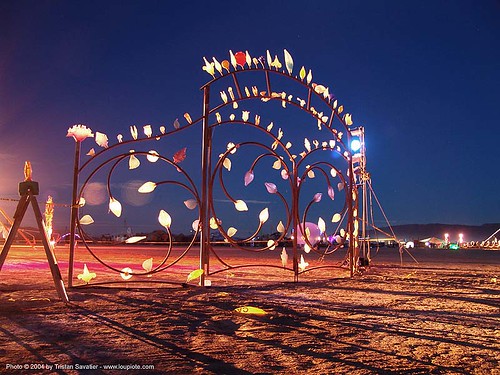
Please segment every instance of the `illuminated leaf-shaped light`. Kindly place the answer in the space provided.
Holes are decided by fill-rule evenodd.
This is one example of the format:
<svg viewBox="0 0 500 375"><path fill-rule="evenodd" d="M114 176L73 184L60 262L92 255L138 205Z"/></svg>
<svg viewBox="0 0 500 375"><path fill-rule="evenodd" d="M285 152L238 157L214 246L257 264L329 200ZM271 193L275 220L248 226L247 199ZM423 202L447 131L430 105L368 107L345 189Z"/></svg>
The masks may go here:
<svg viewBox="0 0 500 375"><path fill-rule="evenodd" d="M313 170L312 169L308 171L307 176L311 179L315 178L315 174Z"/></svg>
<svg viewBox="0 0 500 375"><path fill-rule="evenodd" d="M186 157L186 155L187 147L184 147L184 148L176 152L173 156L173 160L175 163L179 163L183 161Z"/></svg>
<svg viewBox="0 0 500 375"><path fill-rule="evenodd" d="M310 69L307 75L307 79L306 80L307 84L310 84L312 80L312 72Z"/></svg>
<svg viewBox="0 0 500 375"><path fill-rule="evenodd" d="M96 132L95 135L95 143L101 147L106 148L108 147L108 138L106 134L98 132Z"/></svg>
<svg viewBox="0 0 500 375"><path fill-rule="evenodd" d="M307 139L309 138L305 138L304 141L304 145L307 151L310 152L311 150L311 145L309 140Z"/></svg>
<svg viewBox="0 0 500 375"><path fill-rule="evenodd" d="M335 192L332 186L329 185L328 188L328 195L331 199L332 200L336 199L335 198Z"/></svg>
<svg viewBox="0 0 500 375"><path fill-rule="evenodd" d="M222 66L214 56L213 58L214 66L221 75L221 76L223 75Z"/></svg>
<svg viewBox="0 0 500 375"><path fill-rule="evenodd" d="M248 170L250 171L246 172L244 179L244 185L247 186L252 182L254 178L254 174L252 170Z"/></svg>
<svg viewBox="0 0 500 375"><path fill-rule="evenodd" d="M218 229L218 225L217 221L213 216L211 219L210 217L210 221L209 224L211 229Z"/></svg>
<svg viewBox="0 0 500 375"><path fill-rule="evenodd" d="M203 275L204 272L203 269L198 269L193 271L192 271L188 274L187 278L186 283L190 283L189 282L198 278Z"/></svg>
<svg viewBox="0 0 500 375"><path fill-rule="evenodd" d="M173 127L176 129L179 129L180 127L180 123L178 119L179 118L176 118L173 123Z"/></svg>
<svg viewBox="0 0 500 375"><path fill-rule="evenodd" d="M148 258L150 259L146 259L142 264L143 269L147 272L150 272L152 270L153 266L153 258ZM148 275L148 277L151 277L153 275Z"/></svg>
<svg viewBox="0 0 500 375"><path fill-rule="evenodd" d="M185 200L184 203L187 208L191 210L197 207L197 201L194 199L188 199L190 200Z"/></svg>
<svg viewBox="0 0 500 375"><path fill-rule="evenodd" d="M167 212L162 209L159 214L158 218L159 224L168 229L171 225L172 220L170 216Z"/></svg>
<svg viewBox="0 0 500 375"><path fill-rule="evenodd" d="M244 307L239 307L234 310L236 312L240 314L258 315L260 316L265 315L268 313L264 310L256 307L248 306L242 306Z"/></svg>
<svg viewBox="0 0 500 375"><path fill-rule="evenodd" d="M304 245L304 252L308 254L309 252L310 254L311 248L306 242Z"/></svg>
<svg viewBox="0 0 500 375"><path fill-rule="evenodd" d="M346 113L345 116L344 120L345 120L346 125L351 126L353 124L352 119L352 115L348 113Z"/></svg>
<svg viewBox="0 0 500 375"><path fill-rule="evenodd" d="M269 122L271 123L267 126L266 130L269 132L271 131L274 125L273 122Z"/></svg>
<svg viewBox="0 0 500 375"><path fill-rule="evenodd" d="M330 171L331 176L335 178L337 176L337 172L333 167Z"/></svg>
<svg viewBox="0 0 500 375"><path fill-rule="evenodd" d="M232 86L228 87L228 91L230 95L232 101L236 100L235 99L234 93L232 87L230 87Z"/></svg>
<svg viewBox="0 0 500 375"><path fill-rule="evenodd" d="M298 265L299 269L299 270L303 272L309 264L310 263L305 262L303 255L301 255L300 262Z"/></svg>
<svg viewBox="0 0 500 375"><path fill-rule="evenodd" d="M189 124L193 123L192 122L192 121L191 117L189 113L184 113L184 117Z"/></svg>
<svg viewBox="0 0 500 375"><path fill-rule="evenodd" d="M341 227L340 232L341 237L345 237L346 236L346 232L344 228L342 228Z"/></svg>
<svg viewBox="0 0 500 375"><path fill-rule="evenodd" d="M291 142L287 142L285 146L286 149L290 149L292 147L292 143Z"/></svg>
<svg viewBox="0 0 500 375"><path fill-rule="evenodd" d="M277 186L273 183L265 182L265 186L268 192L268 193L273 194L277 193Z"/></svg>
<svg viewBox="0 0 500 375"><path fill-rule="evenodd" d="M125 280L129 280L133 275L133 270L131 268L127 267L121 270L120 276Z"/></svg>
<svg viewBox="0 0 500 375"><path fill-rule="evenodd" d="M81 207L85 206L86 202L85 198L84 197L80 197L79 199L78 206Z"/></svg>
<svg viewBox="0 0 500 375"><path fill-rule="evenodd" d="M165 126L161 125L163 126L160 126L160 130L161 134L165 134L166 129Z"/></svg>
<svg viewBox="0 0 500 375"><path fill-rule="evenodd" d="M125 241L125 243L130 244L139 242L147 238L147 236L132 236L134 237L127 238Z"/></svg>
<svg viewBox="0 0 500 375"><path fill-rule="evenodd" d="M254 119L255 125L259 126L260 125L260 121L261 119L260 115L257 115L256 113L255 117L255 121Z"/></svg>
<svg viewBox="0 0 500 375"><path fill-rule="evenodd" d="M118 142L121 143L123 142L123 136L122 134L118 134L117 137Z"/></svg>
<svg viewBox="0 0 500 375"><path fill-rule="evenodd" d="M313 198L314 202L318 203L319 202L320 202L322 197L322 193L316 193Z"/></svg>
<svg viewBox="0 0 500 375"><path fill-rule="evenodd" d="M245 123L246 122L248 121L250 112L248 111L242 111L242 119Z"/></svg>
<svg viewBox="0 0 500 375"><path fill-rule="evenodd" d="M147 159L148 161L153 163L157 161L159 158L159 154L155 150L151 150L149 151L148 152Z"/></svg>
<svg viewBox="0 0 500 375"><path fill-rule="evenodd" d="M109 209L116 217L120 217L122 212L122 207L120 202L114 198L112 197L110 197L109 205Z"/></svg>
<svg viewBox="0 0 500 375"><path fill-rule="evenodd" d="M214 63L212 62L207 61L207 60L204 56L203 59L205 64L202 68L202 70L203 70L210 74L213 78L215 78L214 69Z"/></svg>
<svg viewBox="0 0 500 375"><path fill-rule="evenodd" d="M133 154L131 154L129 160L129 169L132 170L137 168L140 166L140 162L138 158ZM134 152L134 150L130 150L130 152Z"/></svg>
<svg viewBox="0 0 500 375"><path fill-rule="evenodd" d="M285 269L286 268L288 261L288 255L285 248L283 247L282 251L280 255L281 261L282 261L282 265Z"/></svg>
<svg viewBox="0 0 500 375"><path fill-rule="evenodd" d="M269 218L269 212L267 207L261 211L259 215L259 219L260 223L265 223Z"/></svg>
<svg viewBox="0 0 500 375"><path fill-rule="evenodd" d="M289 74L291 75L292 73L294 64L293 59L289 52L285 49L284 51L284 55L286 68Z"/></svg>
<svg viewBox="0 0 500 375"><path fill-rule="evenodd" d="M152 135L152 126L150 125L144 125L143 128L144 133L146 136L146 137L150 138Z"/></svg>
<svg viewBox="0 0 500 375"><path fill-rule="evenodd" d="M225 91L221 91L220 94L221 98L226 105L228 101L227 93L226 95Z"/></svg>
<svg viewBox="0 0 500 375"><path fill-rule="evenodd" d="M138 136L138 131L136 126L135 125L131 125L133 126L130 126L130 130L132 138L135 140L137 140Z"/></svg>
<svg viewBox="0 0 500 375"><path fill-rule="evenodd" d="M281 169L281 159L277 159L273 164L272 168L277 170Z"/></svg>
<svg viewBox="0 0 500 375"><path fill-rule="evenodd" d="M217 122L220 124L222 120L221 116L219 112L217 112L216 115Z"/></svg>
<svg viewBox="0 0 500 375"><path fill-rule="evenodd" d="M229 51L230 53L230 59L231 63L236 71L237 67L237 62L235 56L231 50Z"/></svg>
<svg viewBox="0 0 500 375"><path fill-rule="evenodd" d="M77 124L68 129L67 136L68 137L73 137L76 142L81 142L87 138L89 137L93 137L92 130L84 125L82 124Z"/></svg>
<svg viewBox="0 0 500 375"><path fill-rule="evenodd" d="M248 208L246 204L243 200L236 200L234 203L236 210L241 212L242 211L248 211Z"/></svg>
<svg viewBox="0 0 500 375"><path fill-rule="evenodd" d="M150 193L155 190L156 186L157 186L156 183L149 181L147 182L146 182L142 185L139 187L138 192L141 193Z"/></svg>
<svg viewBox="0 0 500 375"><path fill-rule="evenodd" d="M267 63L270 69L272 66L272 58L270 53L269 50L266 51Z"/></svg>
<svg viewBox="0 0 500 375"><path fill-rule="evenodd" d="M90 156L94 156L95 154L95 149L93 148L92 147L86 155Z"/></svg>
<svg viewBox="0 0 500 375"><path fill-rule="evenodd" d="M301 80L305 80L304 79L306 75L306 71L303 65L301 69L300 68L299 76Z"/></svg>
<svg viewBox="0 0 500 375"><path fill-rule="evenodd" d="M252 59L248 51L248 49L245 54L246 60L246 62L249 68L251 68L252 60Z"/></svg>
<svg viewBox="0 0 500 375"><path fill-rule="evenodd" d="M281 176L283 180L287 180L289 177L288 172L284 169L282 170L281 171Z"/></svg>
<svg viewBox="0 0 500 375"><path fill-rule="evenodd" d="M230 150L230 154L235 154L237 152L237 148L238 148L233 142L229 142L227 145L227 150Z"/></svg>
<svg viewBox="0 0 500 375"><path fill-rule="evenodd" d="M200 222L199 219L197 219L193 221L192 226L193 231L196 232L198 231Z"/></svg>
<svg viewBox="0 0 500 375"><path fill-rule="evenodd" d="M225 158L223 162L223 165L229 172L231 169L232 164L230 159L229 158Z"/></svg>
<svg viewBox="0 0 500 375"><path fill-rule="evenodd" d="M235 116L236 115L232 114L230 116L230 121L234 121L235 120Z"/></svg>
<svg viewBox="0 0 500 375"><path fill-rule="evenodd" d="M227 233L228 237L232 237L237 233L237 229L233 227L229 227Z"/></svg>
<svg viewBox="0 0 500 375"><path fill-rule="evenodd" d="M277 55L275 55L275 59L274 60L271 64L271 66L276 68L276 70L277 70L281 69L282 65Z"/></svg>
<svg viewBox="0 0 500 375"><path fill-rule="evenodd" d="M320 231L320 233L325 233L326 231L326 224L324 220L320 217L319 216L318 223L318 227Z"/></svg>
<svg viewBox="0 0 500 375"><path fill-rule="evenodd" d="M222 67L229 73L230 72L229 67L230 69L230 64L228 60L223 60L221 63Z"/></svg>
<svg viewBox="0 0 500 375"><path fill-rule="evenodd" d="M78 275L77 278L83 281L88 284L92 279L96 278L96 273L90 272L89 271L86 264L84 264L83 273Z"/></svg>
<svg viewBox="0 0 500 375"><path fill-rule="evenodd" d="M80 220L80 224L83 225L89 225L93 223L94 223L94 219L91 216L91 215L86 214L88 215L84 215Z"/></svg>
<svg viewBox="0 0 500 375"><path fill-rule="evenodd" d="M338 110L338 114L341 114L342 113L344 108L343 105L341 105L339 106L337 112Z"/></svg>
<svg viewBox="0 0 500 375"><path fill-rule="evenodd" d="M284 225L283 225L282 221L280 221L277 226L277 231L280 233L284 233L285 229Z"/></svg>
<svg viewBox="0 0 500 375"><path fill-rule="evenodd" d="M267 246L270 250L274 250L277 244L274 240L271 239L267 241Z"/></svg>

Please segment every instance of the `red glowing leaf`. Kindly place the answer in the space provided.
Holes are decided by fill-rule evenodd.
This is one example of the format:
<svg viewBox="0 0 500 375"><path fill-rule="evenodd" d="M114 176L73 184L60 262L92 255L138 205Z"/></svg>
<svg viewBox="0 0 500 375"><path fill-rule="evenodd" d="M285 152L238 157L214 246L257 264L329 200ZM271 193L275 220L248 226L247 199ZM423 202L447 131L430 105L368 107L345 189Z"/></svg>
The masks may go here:
<svg viewBox="0 0 500 375"><path fill-rule="evenodd" d="M183 161L186 157L186 152L187 148L185 147L174 154L173 159L175 163L179 163Z"/></svg>
<svg viewBox="0 0 500 375"><path fill-rule="evenodd" d="M243 68L246 63L246 55L245 53L240 51L241 52L236 52L234 56L235 56L236 62L237 64Z"/></svg>

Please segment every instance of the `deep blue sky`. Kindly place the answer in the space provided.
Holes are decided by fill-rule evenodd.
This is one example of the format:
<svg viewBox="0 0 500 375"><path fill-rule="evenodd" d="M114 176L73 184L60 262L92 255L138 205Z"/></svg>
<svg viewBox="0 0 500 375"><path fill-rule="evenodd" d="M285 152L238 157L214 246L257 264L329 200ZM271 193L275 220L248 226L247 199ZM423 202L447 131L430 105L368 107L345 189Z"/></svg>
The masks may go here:
<svg viewBox="0 0 500 375"><path fill-rule="evenodd" d="M247 50L254 56L264 55L267 49L281 55L284 48L291 52L297 65L305 65L340 98L359 124L365 126L368 163L375 191L392 223L448 223L479 224L500 221L499 135L500 77L500 2L491 0L417 1L259 1L243 2L171 1L4 1L0 5L0 198L17 197L17 183L23 179L22 169L24 160L32 160L35 180L41 183L41 197L52 194L57 203L69 203L74 142L65 137L68 127L78 122L108 134L127 133L129 125L168 123L185 112L199 113L201 106L200 88L210 77L201 70L203 56L227 58L228 50ZM69 210L56 217L56 225L65 226Z"/></svg>

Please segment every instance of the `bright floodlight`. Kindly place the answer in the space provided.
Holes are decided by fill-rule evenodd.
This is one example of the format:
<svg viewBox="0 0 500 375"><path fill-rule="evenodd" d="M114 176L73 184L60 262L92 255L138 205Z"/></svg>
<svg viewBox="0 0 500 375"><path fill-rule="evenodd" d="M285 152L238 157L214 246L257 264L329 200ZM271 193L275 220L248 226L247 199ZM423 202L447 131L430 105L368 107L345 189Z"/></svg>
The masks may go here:
<svg viewBox="0 0 500 375"><path fill-rule="evenodd" d="M359 139L355 139L351 141L351 150L355 152L359 151L361 148L361 143Z"/></svg>

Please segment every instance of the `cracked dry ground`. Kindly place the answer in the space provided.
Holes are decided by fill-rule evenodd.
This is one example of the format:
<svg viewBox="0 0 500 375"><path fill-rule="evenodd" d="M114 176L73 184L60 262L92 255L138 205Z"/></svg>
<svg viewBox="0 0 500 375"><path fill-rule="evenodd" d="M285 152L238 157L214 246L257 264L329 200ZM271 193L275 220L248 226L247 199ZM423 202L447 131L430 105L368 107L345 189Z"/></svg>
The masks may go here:
<svg viewBox="0 0 500 375"><path fill-rule="evenodd" d="M358 279L340 278L314 282L284 283L269 285L140 289L101 289L73 290L69 292L71 303L66 305L58 301L50 283L41 282L38 276L26 273L23 285L14 285L3 278L0 284L1 297L0 310L0 372L8 372L5 364L44 363L64 365L79 364L154 364L155 370L148 373L197 374L430 374L500 374L500 290L497 280L500 267L479 270L461 269L449 270L375 267ZM238 314L234 309L245 305L259 307L268 313L263 316ZM75 370L60 369L51 373L79 373Z"/></svg>

